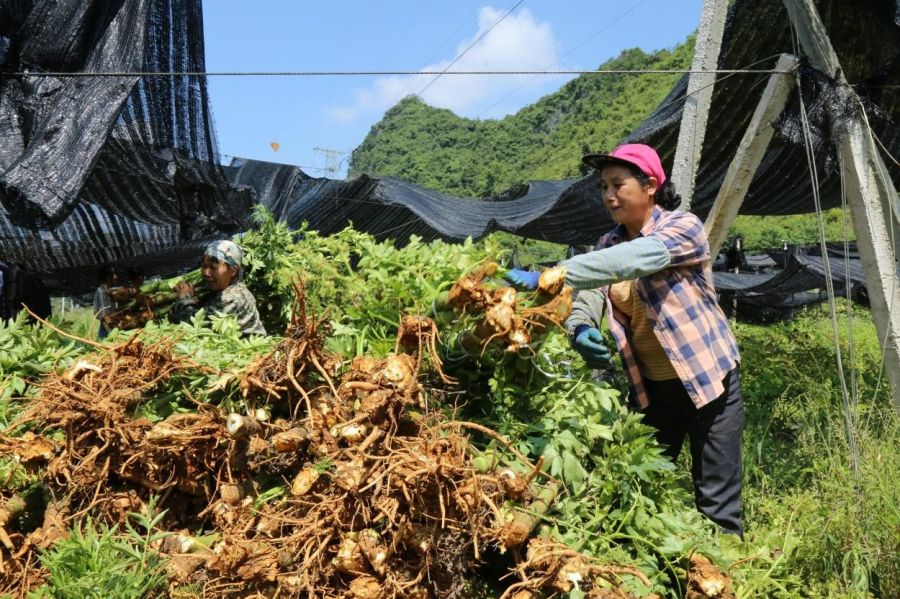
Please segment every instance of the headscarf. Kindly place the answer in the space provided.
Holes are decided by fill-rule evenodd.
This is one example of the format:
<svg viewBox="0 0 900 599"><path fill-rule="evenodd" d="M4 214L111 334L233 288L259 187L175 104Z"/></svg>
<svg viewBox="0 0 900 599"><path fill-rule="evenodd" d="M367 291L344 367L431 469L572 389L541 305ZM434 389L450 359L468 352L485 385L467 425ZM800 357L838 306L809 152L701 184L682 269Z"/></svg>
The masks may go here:
<svg viewBox="0 0 900 599"><path fill-rule="evenodd" d="M240 281L242 277L242 270L241 266L243 255L243 250L239 245L229 240L218 240L208 244L203 255L213 258L230 266L238 268L238 274L235 282Z"/></svg>

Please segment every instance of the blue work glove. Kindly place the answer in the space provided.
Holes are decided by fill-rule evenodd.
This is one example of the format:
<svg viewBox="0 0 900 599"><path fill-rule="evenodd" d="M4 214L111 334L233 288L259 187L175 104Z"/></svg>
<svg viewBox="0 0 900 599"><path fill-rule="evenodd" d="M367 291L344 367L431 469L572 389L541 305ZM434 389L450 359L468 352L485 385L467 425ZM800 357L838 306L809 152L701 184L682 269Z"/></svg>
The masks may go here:
<svg viewBox="0 0 900 599"><path fill-rule="evenodd" d="M573 346L584 359L588 366L595 369L605 369L609 364L611 360L611 354L604 344L602 334L599 329L586 325L581 325L576 329L573 339Z"/></svg>
<svg viewBox="0 0 900 599"><path fill-rule="evenodd" d="M541 272L529 271L518 269L511 269L504 274L504 278L517 288L528 290L534 290L537 288Z"/></svg>

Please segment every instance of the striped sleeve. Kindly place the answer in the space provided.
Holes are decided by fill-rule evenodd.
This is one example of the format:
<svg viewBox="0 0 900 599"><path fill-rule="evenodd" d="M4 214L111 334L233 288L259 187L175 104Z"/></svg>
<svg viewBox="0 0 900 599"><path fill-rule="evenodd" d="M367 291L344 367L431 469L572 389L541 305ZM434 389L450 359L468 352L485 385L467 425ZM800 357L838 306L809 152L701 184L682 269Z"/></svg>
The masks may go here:
<svg viewBox="0 0 900 599"><path fill-rule="evenodd" d="M634 279L658 272L670 265L670 251L661 240L653 236L648 236L617 244L610 247L579 255L560 263L566 270L566 284L577 290L592 289L603 287L615 282Z"/></svg>

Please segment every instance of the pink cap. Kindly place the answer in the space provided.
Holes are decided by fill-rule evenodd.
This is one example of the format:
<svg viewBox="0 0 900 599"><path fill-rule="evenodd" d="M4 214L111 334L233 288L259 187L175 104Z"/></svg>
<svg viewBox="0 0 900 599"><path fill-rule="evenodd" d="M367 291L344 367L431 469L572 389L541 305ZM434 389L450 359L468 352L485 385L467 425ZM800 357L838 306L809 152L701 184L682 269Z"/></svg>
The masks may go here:
<svg viewBox="0 0 900 599"><path fill-rule="evenodd" d="M624 164L637 166L645 175L654 177L660 187L667 179L657 152L651 147L644 144L624 144L619 146L609 154L588 154L583 157L583 163L596 169L601 169L608 164Z"/></svg>

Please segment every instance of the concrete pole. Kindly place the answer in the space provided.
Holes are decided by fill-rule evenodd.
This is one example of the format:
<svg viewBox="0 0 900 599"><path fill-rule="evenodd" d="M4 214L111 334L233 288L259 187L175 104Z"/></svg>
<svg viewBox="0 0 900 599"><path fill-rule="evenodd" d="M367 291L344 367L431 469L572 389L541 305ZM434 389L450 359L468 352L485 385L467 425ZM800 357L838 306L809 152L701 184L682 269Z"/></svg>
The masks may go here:
<svg viewBox="0 0 900 599"><path fill-rule="evenodd" d="M706 130L714 83L716 78L715 73L697 71L712 71L717 68L729 0L704 0L700 23L696 38L694 56L689 77L675 157L670 178L682 199L681 209L688 209L693 195L696 175Z"/></svg>
<svg viewBox="0 0 900 599"><path fill-rule="evenodd" d="M869 131L862 108L853 89L847 85L829 38L812 0L783 0L802 47L809 57L812 66L834 78L842 86L839 90L842 95L842 114L832 114L831 104L827 104L835 143L846 178L848 199L875 323L885 360L884 371L893 388L893 401L896 409L900 412L900 282L896 269L896 257L890 234L893 216L892 208L898 201L897 193Z"/></svg>
<svg viewBox="0 0 900 599"><path fill-rule="evenodd" d="M712 208L706 218L705 227L709 241L711 256L715 257L719 252L730 228L737 215L758 167L762 160L774 132L772 125L784 110L796 80L793 74L776 73L770 76L769 80L727 172ZM782 54L774 69L778 71L793 71L798 63L797 58L788 54Z"/></svg>

